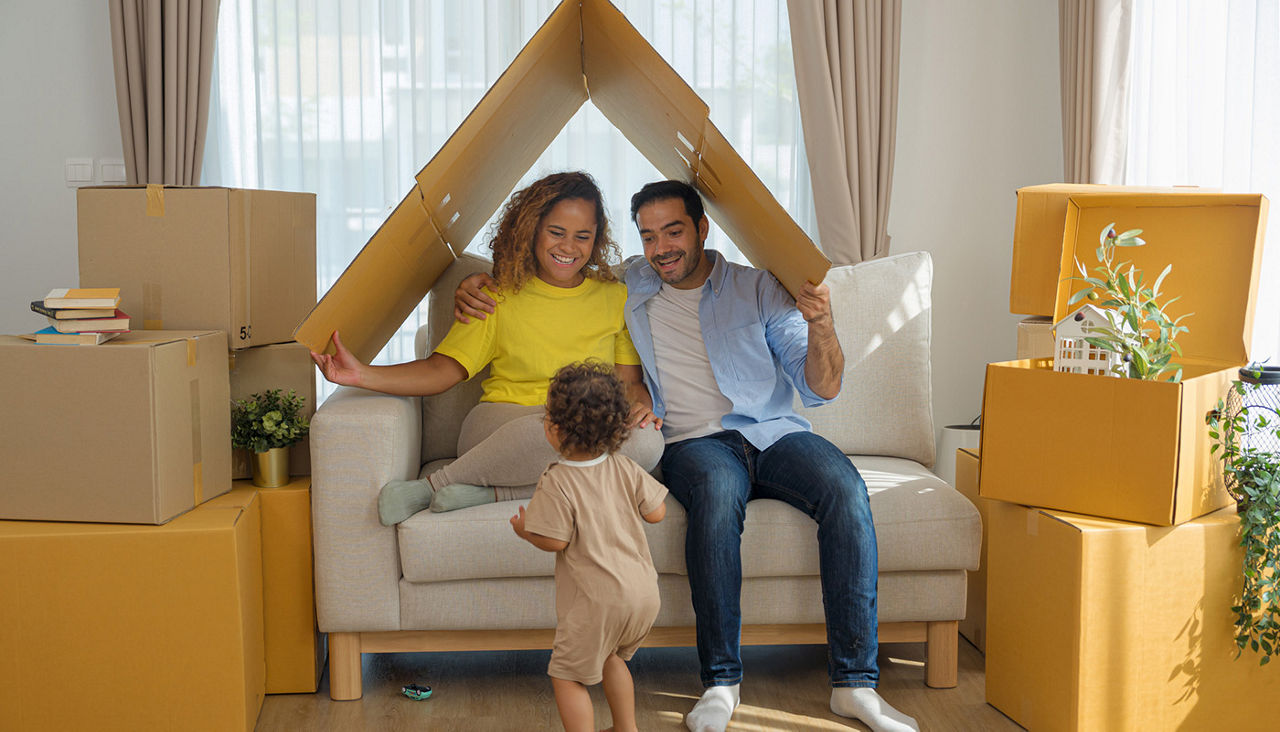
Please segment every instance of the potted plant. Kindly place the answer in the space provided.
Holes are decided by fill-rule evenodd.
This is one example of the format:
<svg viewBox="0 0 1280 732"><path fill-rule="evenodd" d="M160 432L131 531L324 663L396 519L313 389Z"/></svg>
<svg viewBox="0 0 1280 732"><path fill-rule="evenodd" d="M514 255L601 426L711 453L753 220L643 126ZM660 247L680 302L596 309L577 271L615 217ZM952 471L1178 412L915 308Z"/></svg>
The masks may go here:
<svg viewBox="0 0 1280 732"><path fill-rule="evenodd" d="M1231 608L1235 615L1236 639L1240 654L1247 647L1261 656L1260 663L1265 664L1280 651L1280 532L1275 529L1280 520L1280 393L1280 367L1250 366L1241 368L1227 395L1208 416L1213 451L1221 459L1226 487L1238 504L1243 554L1243 584L1239 603Z"/></svg>
<svg viewBox="0 0 1280 732"><path fill-rule="evenodd" d="M1114 367L1117 374L1133 378L1153 380L1172 370L1171 382L1180 381L1183 368L1173 361L1174 356L1181 356L1181 346L1175 342L1176 335L1189 330L1180 323L1189 313L1172 320L1166 314L1164 308L1179 298L1175 297L1161 305L1157 302L1161 285L1173 267L1168 264L1148 289L1143 276L1130 262L1115 262L1116 248L1144 246L1146 242L1137 236L1143 231L1135 228L1118 234L1113 222L1101 232L1096 257L1099 263L1092 278L1077 258L1076 265L1080 275L1071 279L1082 280L1091 287L1073 293L1067 304L1074 305L1086 298L1095 302L1109 320L1108 325L1096 327L1086 340L1090 345L1120 355L1120 362Z"/></svg>
<svg viewBox="0 0 1280 732"><path fill-rule="evenodd" d="M231 435L233 447L253 451L252 480L254 485L262 487L278 487L289 483L289 446L301 440L309 431L309 421L303 413L304 400L291 389L286 395L280 389L271 389L234 402L232 406Z"/></svg>

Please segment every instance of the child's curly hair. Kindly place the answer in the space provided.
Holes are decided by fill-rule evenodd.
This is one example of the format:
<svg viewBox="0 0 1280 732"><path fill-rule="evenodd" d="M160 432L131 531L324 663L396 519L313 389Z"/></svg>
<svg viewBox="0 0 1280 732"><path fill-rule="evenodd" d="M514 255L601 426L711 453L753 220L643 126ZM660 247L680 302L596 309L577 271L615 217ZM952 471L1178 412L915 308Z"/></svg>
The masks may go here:
<svg viewBox="0 0 1280 732"><path fill-rule="evenodd" d="M593 178L584 172L568 172L548 175L512 195L503 208L500 217L494 224L489 244L493 254L493 275L504 292L515 293L536 274L537 266L534 249L538 231L545 217L557 203L564 200L579 199L594 203L597 230L591 254L582 270L585 277L608 282L617 281L609 263L620 260L620 249L610 235L601 192Z"/></svg>
<svg viewBox="0 0 1280 732"><path fill-rule="evenodd" d="M630 408L622 382L614 374L612 368L599 361L589 360L570 364L559 369L550 382L546 406L548 421L559 431L562 452L596 455L616 450L627 437L629 430L626 424Z"/></svg>

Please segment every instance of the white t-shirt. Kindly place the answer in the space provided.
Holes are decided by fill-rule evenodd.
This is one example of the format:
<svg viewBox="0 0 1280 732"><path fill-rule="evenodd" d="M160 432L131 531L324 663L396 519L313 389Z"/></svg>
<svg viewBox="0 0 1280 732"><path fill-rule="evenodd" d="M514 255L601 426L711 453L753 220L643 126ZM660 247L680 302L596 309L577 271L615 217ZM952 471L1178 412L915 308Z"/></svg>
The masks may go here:
<svg viewBox="0 0 1280 732"><path fill-rule="evenodd" d="M679 289L664 283L659 292L646 303L657 371L666 408L662 430L666 444L723 431L721 419L732 410L732 404L722 393L715 379L701 332L698 308L703 290L699 288L689 290Z"/></svg>

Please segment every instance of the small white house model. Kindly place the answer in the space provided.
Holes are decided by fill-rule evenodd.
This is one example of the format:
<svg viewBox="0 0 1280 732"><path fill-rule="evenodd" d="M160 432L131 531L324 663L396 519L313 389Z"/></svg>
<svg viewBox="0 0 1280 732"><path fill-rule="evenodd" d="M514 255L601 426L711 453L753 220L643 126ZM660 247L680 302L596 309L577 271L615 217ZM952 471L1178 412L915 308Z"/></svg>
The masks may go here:
<svg viewBox="0 0 1280 732"><path fill-rule="evenodd" d="M1106 312L1095 306L1086 304L1054 325L1056 344L1054 356L1054 370L1058 372L1089 374L1122 377L1111 368L1122 363L1120 354L1090 344L1084 339L1100 326L1110 327Z"/></svg>

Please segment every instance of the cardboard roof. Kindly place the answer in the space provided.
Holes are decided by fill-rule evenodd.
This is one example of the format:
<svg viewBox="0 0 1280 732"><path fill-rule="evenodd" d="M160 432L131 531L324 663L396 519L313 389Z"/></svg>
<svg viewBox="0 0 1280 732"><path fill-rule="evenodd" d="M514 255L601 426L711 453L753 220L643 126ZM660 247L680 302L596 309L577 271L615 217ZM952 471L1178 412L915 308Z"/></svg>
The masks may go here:
<svg viewBox="0 0 1280 732"><path fill-rule="evenodd" d="M708 213L755 266L770 270L793 295L805 281L821 282L831 264L773 197L709 119L709 108L608 0L563 0L439 151L417 175L415 185L294 333L295 339L315 351L332 353L331 333L338 329L346 346L365 363L376 355L426 294L435 281L470 242L587 99L666 177L691 182L703 196Z"/></svg>

